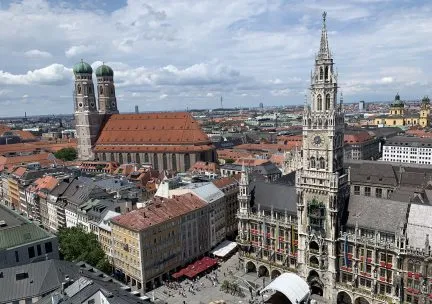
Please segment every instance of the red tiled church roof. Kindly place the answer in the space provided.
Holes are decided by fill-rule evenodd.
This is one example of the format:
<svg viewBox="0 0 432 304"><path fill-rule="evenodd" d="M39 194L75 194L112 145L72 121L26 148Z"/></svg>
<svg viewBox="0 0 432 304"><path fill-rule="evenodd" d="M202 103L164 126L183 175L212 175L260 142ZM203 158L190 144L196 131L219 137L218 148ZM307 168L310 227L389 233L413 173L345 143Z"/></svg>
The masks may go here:
<svg viewBox="0 0 432 304"><path fill-rule="evenodd" d="M137 114L115 114L110 116L103 127L96 143L97 151L101 146L114 145L177 145L181 146L186 145L211 145L211 142L207 136L201 129L199 125L189 113L183 112L177 112L173 113L159 113Z"/></svg>

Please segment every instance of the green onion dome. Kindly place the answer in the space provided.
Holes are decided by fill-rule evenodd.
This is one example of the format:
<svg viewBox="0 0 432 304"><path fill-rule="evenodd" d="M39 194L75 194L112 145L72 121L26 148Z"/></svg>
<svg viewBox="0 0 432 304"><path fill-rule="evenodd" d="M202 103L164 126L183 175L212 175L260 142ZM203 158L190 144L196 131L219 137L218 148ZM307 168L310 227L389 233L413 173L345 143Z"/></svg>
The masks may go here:
<svg viewBox="0 0 432 304"><path fill-rule="evenodd" d="M100 66L96 69L96 76L98 77L102 77L106 76L113 77L114 72L113 72L112 68L104 64Z"/></svg>
<svg viewBox="0 0 432 304"><path fill-rule="evenodd" d="M80 62L75 65L74 64L73 70L74 74L92 74L93 72L93 70L91 66L87 63L82 60Z"/></svg>

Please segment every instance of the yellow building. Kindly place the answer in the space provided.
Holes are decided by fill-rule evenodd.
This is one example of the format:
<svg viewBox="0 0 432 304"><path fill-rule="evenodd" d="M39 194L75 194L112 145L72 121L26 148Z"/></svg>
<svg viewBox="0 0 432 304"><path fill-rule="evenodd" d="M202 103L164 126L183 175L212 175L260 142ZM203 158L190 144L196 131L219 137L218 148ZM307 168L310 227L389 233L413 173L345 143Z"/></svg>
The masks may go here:
<svg viewBox="0 0 432 304"><path fill-rule="evenodd" d="M419 123L421 127L429 127L430 125L430 100L428 96L425 96L422 100L420 114L420 121Z"/></svg>
<svg viewBox="0 0 432 304"><path fill-rule="evenodd" d="M391 126L399 127L408 126L415 126L428 127L430 124L430 101L428 97L424 97L421 104L421 108L420 113L411 113L406 111L404 102L400 98L399 94L397 94L393 103L391 104L389 114L378 117L374 119L376 125Z"/></svg>
<svg viewBox="0 0 432 304"><path fill-rule="evenodd" d="M163 281L169 279L174 270L183 265L186 251L191 251L199 244L204 244L206 239L208 239L209 215L202 211L209 205L193 194L184 194L171 199L161 198L154 198L149 204L144 207L116 217L111 219L113 249L112 254L113 265L117 274L130 286L135 290L149 290L161 285ZM195 258L209 250L207 245L203 252L197 252Z"/></svg>

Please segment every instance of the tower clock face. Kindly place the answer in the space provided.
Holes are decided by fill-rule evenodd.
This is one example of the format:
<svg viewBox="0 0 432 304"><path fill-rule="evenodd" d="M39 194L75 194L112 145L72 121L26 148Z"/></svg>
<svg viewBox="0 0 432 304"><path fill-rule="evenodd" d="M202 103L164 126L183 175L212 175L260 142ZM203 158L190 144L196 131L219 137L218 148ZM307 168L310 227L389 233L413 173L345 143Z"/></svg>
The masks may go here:
<svg viewBox="0 0 432 304"><path fill-rule="evenodd" d="M315 136L313 140L313 144L316 146L320 146L322 142L322 140L321 136L317 135L318 136Z"/></svg>

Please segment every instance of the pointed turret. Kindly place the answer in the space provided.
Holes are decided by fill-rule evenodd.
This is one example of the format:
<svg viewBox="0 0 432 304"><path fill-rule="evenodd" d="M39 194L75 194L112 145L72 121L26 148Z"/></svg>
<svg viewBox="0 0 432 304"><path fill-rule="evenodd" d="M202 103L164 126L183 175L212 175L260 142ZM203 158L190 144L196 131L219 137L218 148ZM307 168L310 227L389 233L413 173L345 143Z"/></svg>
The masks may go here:
<svg viewBox="0 0 432 304"><path fill-rule="evenodd" d="M238 200L240 204L239 208L240 212L246 214L250 212L249 208L250 208L249 204L250 200L249 187L249 176L245 165L244 162L243 162L240 180L239 185L239 189Z"/></svg>
<svg viewBox="0 0 432 304"><path fill-rule="evenodd" d="M328 36L326 26L326 19L327 13L325 12L323 12L322 16L323 18L322 31L321 35L320 48L318 55L318 58L321 59L331 59L331 55L328 43Z"/></svg>

